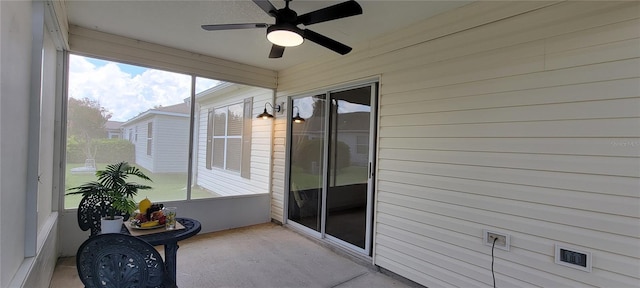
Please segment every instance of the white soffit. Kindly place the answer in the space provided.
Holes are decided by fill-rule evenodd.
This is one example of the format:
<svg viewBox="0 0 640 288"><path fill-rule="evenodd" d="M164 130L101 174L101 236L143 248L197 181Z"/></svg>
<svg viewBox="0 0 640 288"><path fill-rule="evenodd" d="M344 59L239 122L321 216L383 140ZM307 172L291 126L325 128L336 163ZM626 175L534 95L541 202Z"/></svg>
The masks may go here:
<svg viewBox="0 0 640 288"><path fill-rule="evenodd" d="M277 71L311 60L341 56L308 40L300 46L286 49L282 59L269 59L268 55L271 45L265 38L266 29L257 29L222 31L204 31L199 26L203 24L250 23L257 22L274 23L275 19L267 15L250 0L225 0L203 1L182 0L172 1L151 0L111 1L79 0L81 1L66 1L69 23L90 29L123 36L228 60ZM444 12L470 3L470 1L388 1L358 0L364 10L364 14L313 25L307 28L353 47L362 47L361 43L365 43L375 38ZM301 14L342 2L333 1L295 0L290 3L290 8ZM277 8L284 7L284 1L272 1Z"/></svg>

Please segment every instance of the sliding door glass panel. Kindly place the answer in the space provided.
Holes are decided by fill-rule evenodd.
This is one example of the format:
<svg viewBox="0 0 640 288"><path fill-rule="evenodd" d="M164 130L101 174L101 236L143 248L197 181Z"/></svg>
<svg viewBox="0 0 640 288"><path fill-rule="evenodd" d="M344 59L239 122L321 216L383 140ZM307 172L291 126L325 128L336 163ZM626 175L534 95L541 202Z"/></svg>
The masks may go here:
<svg viewBox="0 0 640 288"><path fill-rule="evenodd" d="M306 122L300 123L292 123L291 144L290 187L288 203L288 219L319 232L321 231L322 191L325 178L324 162L325 132L325 94L294 99L292 103L296 110Z"/></svg>
<svg viewBox="0 0 640 288"><path fill-rule="evenodd" d="M326 201L326 222L325 233L361 248L365 249L366 240L369 152L371 105L371 86L330 93L330 120L328 172L328 181Z"/></svg>

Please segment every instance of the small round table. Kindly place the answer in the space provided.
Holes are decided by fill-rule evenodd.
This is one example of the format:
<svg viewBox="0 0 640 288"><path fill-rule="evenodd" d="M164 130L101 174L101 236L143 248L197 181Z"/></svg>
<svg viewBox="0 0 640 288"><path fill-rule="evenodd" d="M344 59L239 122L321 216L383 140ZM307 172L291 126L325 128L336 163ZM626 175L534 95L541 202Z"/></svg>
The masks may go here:
<svg viewBox="0 0 640 288"><path fill-rule="evenodd" d="M201 228L200 222L194 219L188 218L181 218L179 217L175 219L186 228L185 229L173 230L167 230L162 232L136 236L137 237L149 243L154 246L160 245L164 245L165 265L170 276L175 283L176 279L176 263L178 246L177 242L191 237L200 232ZM130 234L126 227L123 227L127 234Z"/></svg>

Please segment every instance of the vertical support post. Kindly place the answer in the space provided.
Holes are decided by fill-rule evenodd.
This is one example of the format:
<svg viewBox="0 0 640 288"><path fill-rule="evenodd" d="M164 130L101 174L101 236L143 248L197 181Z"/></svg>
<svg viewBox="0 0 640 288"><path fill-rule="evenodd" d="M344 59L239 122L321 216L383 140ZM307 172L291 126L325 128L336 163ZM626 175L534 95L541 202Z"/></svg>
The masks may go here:
<svg viewBox="0 0 640 288"><path fill-rule="evenodd" d="M29 111L27 159L27 169L25 215L25 257L32 257L36 255L37 251L37 245L38 207L39 159L40 127L40 116L42 88L42 72L44 29L44 18L45 4L41 1L34 1L32 4L32 35L30 76L31 84L29 95Z"/></svg>

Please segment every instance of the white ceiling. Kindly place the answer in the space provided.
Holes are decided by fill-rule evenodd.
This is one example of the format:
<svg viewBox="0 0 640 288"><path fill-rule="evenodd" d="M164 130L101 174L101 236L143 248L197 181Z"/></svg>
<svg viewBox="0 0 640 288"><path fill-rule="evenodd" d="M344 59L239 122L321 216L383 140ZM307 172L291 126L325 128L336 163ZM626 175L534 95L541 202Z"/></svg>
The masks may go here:
<svg viewBox="0 0 640 288"><path fill-rule="evenodd" d="M308 40L300 46L286 49L283 57L279 59L269 59L268 55L271 45L265 37L266 28L224 31L205 31L199 27L203 24L253 23L274 23L275 19L269 16L250 0L215 0L205 1L183 0L151 0L107 1L85 0L74 1L66 0L69 23L88 28L158 44L274 70L281 70L313 59L342 56ZM401 1L357 0L363 9L364 14L303 27L327 36L354 48L352 53L376 37L407 26L448 10L456 8L469 3L471 1L433 1L423 0ZM299 15L342 2L342 0L331 1L325 0L293 0L289 6ZM276 8L284 7L284 0L270 0Z"/></svg>

